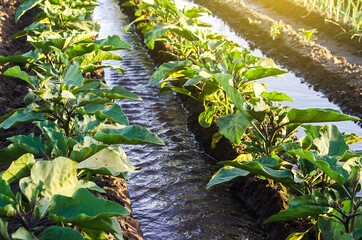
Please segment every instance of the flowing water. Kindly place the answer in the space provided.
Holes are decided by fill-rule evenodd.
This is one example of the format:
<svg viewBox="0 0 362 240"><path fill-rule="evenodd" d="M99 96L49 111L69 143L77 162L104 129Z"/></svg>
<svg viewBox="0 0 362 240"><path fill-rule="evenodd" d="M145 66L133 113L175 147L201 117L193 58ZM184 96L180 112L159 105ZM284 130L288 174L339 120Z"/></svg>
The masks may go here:
<svg viewBox="0 0 362 240"><path fill-rule="evenodd" d="M128 19L120 10L116 0L97 0L100 6L95 10L94 17L101 25L100 38L116 34L135 48L129 51L122 50L116 52L125 59L121 62L108 61L107 64L117 65L124 68L126 72L124 76L112 69L106 69L105 74L106 82L110 85L121 85L142 97L144 101L120 101L121 106L129 118L131 124L137 124L146 127L161 138L167 144L163 146L138 145L124 147L134 165L143 168L131 174L128 184L133 204L133 215L140 220L145 239L264 239L264 235L252 214L247 211L245 207L240 205L222 185L207 191L205 187L210 177L218 168L208 163L208 156L203 153L186 127L186 114L180 103L176 101L172 94L158 96L158 87L151 87L147 85L148 79L155 70L140 41L132 27L127 35L123 30L128 23ZM289 105L295 108L304 108L313 107L338 109L338 107L329 101L322 93L316 92L300 78L296 77L294 73L287 73L284 79L268 78L263 80L268 86L268 91L275 91L284 92L295 100ZM244 47L249 49L253 55L264 57L262 53L234 32L227 24L217 17L206 14L200 19L214 25L212 30L222 34ZM341 131L352 132L362 135L362 131L360 127L352 122L341 122L336 124ZM353 148L362 149L362 144L355 144ZM184 5L193 3L184 0L180 2Z"/></svg>
<svg viewBox="0 0 362 240"><path fill-rule="evenodd" d="M207 182L218 167L208 163L206 155L200 149L186 126L186 114L180 103L176 101L173 94L158 96L158 87L151 87L146 84L155 69L132 28L128 34L124 33L123 29L128 23L127 17L120 11L116 0L98 0L99 5L94 14L94 19L101 24L100 39L110 35L120 35L123 40L131 44L134 49L129 51L122 50L116 52L125 59L121 62L108 61L107 64L117 65L124 68L126 72L124 76L112 69L105 70L105 78L108 85L121 85L140 96L144 101L120 101L121 106L129 118L131 124L137 124L146 127L161 138L167 144L163 146L140 145L136 146L125 146L125 150L134 164L143 169L130 174L128 185L133 205L133 215L140 220L145 239L159 240L170 239L206 239L264 239L264 235L254 216L231 195L224 186L216 187L211 190L205 190Z"/></svg>

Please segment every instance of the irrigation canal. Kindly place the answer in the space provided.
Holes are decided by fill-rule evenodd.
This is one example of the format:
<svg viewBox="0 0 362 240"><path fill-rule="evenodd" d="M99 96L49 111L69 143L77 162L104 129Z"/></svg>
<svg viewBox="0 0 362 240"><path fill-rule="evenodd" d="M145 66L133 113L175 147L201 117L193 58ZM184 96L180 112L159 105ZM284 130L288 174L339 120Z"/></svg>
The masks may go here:
<svg viewBox="0 0 362 240"><path fill-rule="evenodd" d="M101 24L100 38L116 34L133 46L133 50L116 51L125 60L121 62L108 61L107 64L117 65L125 69L125 76L112 69L105 69L105 79L108 85L121 85L140 96L144 101L120 101L121 106L129 118L131 124L144 126L157 135L165 142L167 146L124 146L125 150L134 164L143 169L130 174L128 185L131 197L134 216L140 220L145 239L206 239L264 239L265 235L253 215L243 206L234 199L224 186L216 187L211 190L206 190L205 186L217 167L208 163L208 156L201 151L192 134L187 130L186 121L186 112L172 94L158 95L158 87L148 86L147 83L155 68L143 47L140 40L132 27L126 35L123 30L129 23L127 17L121 12L117 0L98 0L99 7L94 11L94 19ZM290 105L296 108L318 107L323 108L338 108L320 93L315 91L292 73L287 73L284 79L277 78L262 79L268 86L268 90L284 92L295 100ZM213 30L226 36L230 39L247 48L255 55L264 56L259 50L254 48L246 41L236 34L228 25L218 18L211 15L204 15L201 20L214 24ZM362 129L357 125L349 121L336 124L341 131L352 132L362 135ZM183 0L181 4L192 4ZM361 144L353 147L361 149Z"/></svg>

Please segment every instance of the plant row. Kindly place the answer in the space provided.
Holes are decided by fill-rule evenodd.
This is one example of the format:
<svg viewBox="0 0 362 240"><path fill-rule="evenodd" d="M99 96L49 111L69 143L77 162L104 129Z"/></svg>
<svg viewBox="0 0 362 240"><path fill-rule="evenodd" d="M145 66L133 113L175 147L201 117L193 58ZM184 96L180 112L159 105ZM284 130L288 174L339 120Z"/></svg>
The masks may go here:
<svg viewBox="0 0 362 240"><path fill-rule="evenodd" d="M286 221L298 218L307 218L311 227L305 232L292 233L287 239L300 239L314 227L318 240L323 235L324 239L360 239L362 235L362 199L356 195L361 190L362 176L362 152L350 150L349 145L362 140L357 134L341 133L334 124L319 126L314 123L353 120L360 119L346 115L337 110L316 108L298 109L283 106L281 102L293 100L284 93L268 92L266 84L255 81L263 78L273 76L278 77L287 72L279 69L271 59L255 57L235 43L216 33L200 28L210 26L199 20L199 16L209 11L199 6L186 6L179 10L172 0L143 0L137 7L136 18L130 25L138 22L137 28L144 34L144 42L148 48L154 49L155 43L160 42L169 47L169 51L162 51L175 59L161 65L149 80L149 84L159 84L161 88L160 93L171 91L187 95L203 104L204 110L199 116L199 124L206 129L216 123L218 131L212 138L212 148L223 136L232 143L243 148L243 153L233 160L220 162L224 167L214 174L207 187L229 181L237 177L254 174L263 179L270 179L282 185L289 202L289 208L269 218L264 222ZM302 126L307 136L297 140L293 135ZM128 1L122 5L126 7L136 6L135 1Z"/></svg>
<svg viewBox="0 0 362 240"><path fill-rule="evenodd" d="M28 42L33 46L33 50L21 55L11 56L0 56L0 64L5 65L11 63L19 64L5 70L4 75L22 79L27 83L28 92L24 99L25 107L13 110L0 118L0 130L31 122L40 128L41 133L38 137L32 133L28 135L19 135L8 138L12 143L7 147L0 150L0 165L9 164L8 169L0 174L0 239L8 240L63 239L108 239L106 234L110 234L117 239L123 239L120 226L115 217L130 214L122 205L96 197L91 192L106 193L94 182L101 174L127 179L127 173L138 168L133 166L120 144L165 144L158 137L142 127L129 125L127 117L115 100L129 99L142 100L140 97L121 86L110 87L98 79L84 78L92 72L109 66L123 73L124 69L114 66L99 64L104 60L123 60L111 50L131 49L130 45L123 41L116 35L94 41L99 31L99 24L92 19L91 14L97 5L95 1L69 0L25 0L16 11L15 20L17 21L29 10L36 7L40 10L33 23L15 35L15 38L26 37ZM12 192L17 182L20 188L19 192Z"/></svg>
<svg viewBox="0 0 362 240"><path fill-rule="evenodd" d="M311 11L316 11L320 13L325 15L330 21L338 25L342 23L348 26L352 26L350 30L347 30L341 27L343 33L348 34L352 37L361 37L362 11L362 2L359 0L292 0L295 2L305 7Z"/></svg>

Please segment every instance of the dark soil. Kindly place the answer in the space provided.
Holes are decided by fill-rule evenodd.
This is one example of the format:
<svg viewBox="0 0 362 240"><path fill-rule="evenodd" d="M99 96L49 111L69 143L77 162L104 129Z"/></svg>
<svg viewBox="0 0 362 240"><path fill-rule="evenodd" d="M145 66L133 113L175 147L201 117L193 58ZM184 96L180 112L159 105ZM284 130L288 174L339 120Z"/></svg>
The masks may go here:
<svg viewBox="0 0 362 240"><path fill-rule="evenodd" d="M16 33L32 23L32 19L37 13L36 9L30 11L23 16L18 23L15 23L14 18L16 8L20 5L21 0L5 0L0 2L0 56L6 56L22 54L31 50L32 46L27 42L25 37L16 40L12 40L12 36ZM27 92L28 87L26 82L18 79L2 75L12 64L5 66L0 66L0 117L17 108L25 107L23 99ZM111 200L125 206L128 211L132 212L131 207L131 203L126 183L123 179L112 177L101 177L98 183L107 193L101 197ZM142 239L142 233L139 222L130 215L118 218L125 240L138 240ZM6 130L0 131L0 148L4 148L11 143L6 138L17 135L27 135L33 132L36 134L40 133L39 129L33 124L26 124ZM98 71L91 74L87 74L85 78L92 78L103 79L103 71ZM14 218L9 225L9 231L16 230L14 227L17 223ZM7 169L9 165L1 165L0 172ZM13 183L12 190L19 189Z"/></svg>
<svg viewBox="0 0 362 240"><path fill-rule="evenodd" d="M226 3L217 2L205 0L195 0L195 2L206 7L225 21L241 35L259 47L267 57L273 58L276 62L294 72L299 76L303 77L306 81L313 85L316 91L321 91L332 101L340 106L343 112L362 118L362 66L348 63L345 58L333 55L328 49L312 42L308 42L288 25L274 20L257 12L253 9L247 6L241 1L231 0ZM281 33L274 42L269 33L271 26L277 26L282 24L284 28L280 30ZM250 19L261 24L253 24L248 20ZM361 120L358 124L362 125Z"/></svg>
<svg viewBox="0 0 362 240"><path fill-rule="evenodd" d="M269 180L262 180L254 175L247 177L242 177L235 180L230 183L230 190L254 212L258 217L260 223L275 214L287 208L288 202L284 195L280 186ZM188 111L188 127L195 135L196 139L205 150L209 154L215 159L215 163L221 161L231 160L237 157L242 150L240 147L236 147L228 140L224 138L219 141L215 149L211 149L211 141L213 134L217 132L217 127L214 125L206 129L201 127L198 122L198 116L203 110L203 106L198 102L184 95L178 95L184 106ZM284 240L290 234L297 231L302 232L310 227L306 221L291 221L289 222L271 223L263 225L268 235L268 239L279 240ZM160 50L172 51L168 46L156 41L155 50L148 50L149 53L153 60L155 65L159 65L170 60L172 60L169 55L158 52ZM123 11L128 15L131 21L135 20L134 13L137 7L123 7ZM141 38L143 38L142 32L137 31ZM307 236L308 239L313 239L313 236ZM120 4L126 2L126 0L121 0Z"/></svg>

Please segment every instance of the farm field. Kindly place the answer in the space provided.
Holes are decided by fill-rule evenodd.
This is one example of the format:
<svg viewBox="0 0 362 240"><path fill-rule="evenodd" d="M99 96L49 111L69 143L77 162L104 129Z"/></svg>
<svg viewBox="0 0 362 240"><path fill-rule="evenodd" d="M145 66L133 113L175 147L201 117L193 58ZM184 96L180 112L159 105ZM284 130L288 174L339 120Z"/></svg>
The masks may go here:
<svg viewBox="0 0 362 240"><path fill-rule="evenodd" d="M21 2L6 1L0 2L0 101L2 105L0 124L0 239L10 240L15 239L362 239L362 210L361 206L362 164L362 116L361 49L359 19L360 1L317 2L283 0L278 1L128 0L69 1L29 0Z"/></svg>

